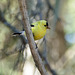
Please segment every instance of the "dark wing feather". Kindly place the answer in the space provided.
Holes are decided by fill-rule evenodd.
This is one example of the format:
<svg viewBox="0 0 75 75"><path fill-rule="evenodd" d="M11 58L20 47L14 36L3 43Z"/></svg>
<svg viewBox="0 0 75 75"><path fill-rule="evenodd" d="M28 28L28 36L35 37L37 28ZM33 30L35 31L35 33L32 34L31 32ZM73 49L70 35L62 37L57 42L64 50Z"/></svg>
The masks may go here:
<svg viewBox="0 0 75 75"><path fill-rule="evenodd" d="M13 36L16 35L21 35L23 33L19 32L16 32L12 34Z"/></svg>

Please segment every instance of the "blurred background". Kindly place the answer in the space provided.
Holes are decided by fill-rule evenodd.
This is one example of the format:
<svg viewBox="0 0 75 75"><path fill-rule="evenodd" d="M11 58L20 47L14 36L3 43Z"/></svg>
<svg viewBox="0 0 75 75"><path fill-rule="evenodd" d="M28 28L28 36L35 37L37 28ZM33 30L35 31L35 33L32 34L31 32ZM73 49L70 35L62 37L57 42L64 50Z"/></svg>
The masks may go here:
<svg viewBox="0 0 75 75"><path fill-rule="evenodd" d="M33 22L44 19L48 21L49 26L51 29L47 31L47 33L44 38L38 41L37 42L38 47L39 49L39 53L42 59L46 69L49 75L75 75L75 0L26 0L27 7L30 23L30 24ZM23 26L22 17L20 12L18 0L0 0L0 75L40 75L40 74L33 60L29 47L27 43L27 40L25 36L12 36L12 33L21 31L23 30Z"/></svg>

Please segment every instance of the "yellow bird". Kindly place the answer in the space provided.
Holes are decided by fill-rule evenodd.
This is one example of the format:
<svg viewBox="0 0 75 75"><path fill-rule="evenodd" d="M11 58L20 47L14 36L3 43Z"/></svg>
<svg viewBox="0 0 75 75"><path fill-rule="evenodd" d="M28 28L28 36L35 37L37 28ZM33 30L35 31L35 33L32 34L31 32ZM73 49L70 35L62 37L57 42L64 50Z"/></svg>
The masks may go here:
<svg viewBox="0 0 75 75"><path fill-rule="evenodd" d="M40 21L35 22L31 24L32 33L33 33L34 40L38 40L44 37L46 33L46 30L51 28L48 26L48 22L44 20L40 20ZM24 34L21 32L17 33L13 33L13 35L19 34L20 35Z"/></svg>

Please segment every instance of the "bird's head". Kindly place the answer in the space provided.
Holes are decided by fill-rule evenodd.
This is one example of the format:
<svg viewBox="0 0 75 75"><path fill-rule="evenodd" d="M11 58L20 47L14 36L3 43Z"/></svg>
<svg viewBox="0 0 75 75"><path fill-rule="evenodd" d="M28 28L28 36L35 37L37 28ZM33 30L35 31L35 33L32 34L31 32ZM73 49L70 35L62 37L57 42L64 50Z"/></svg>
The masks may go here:
<svg viewBox="0 0 75 75"><path fill-rule="evenodd" d="M50 28L47 21L43 20L42 21L43 24L42 24L46 29L50 29Z"/></svg>
<svg viewBox="0 0 75 75"><path fill-rule="evenodd" d="M48 22L46 20L46 24L43 26L47 28L45 29L50 29L49 25L48 27Z"/></svg>

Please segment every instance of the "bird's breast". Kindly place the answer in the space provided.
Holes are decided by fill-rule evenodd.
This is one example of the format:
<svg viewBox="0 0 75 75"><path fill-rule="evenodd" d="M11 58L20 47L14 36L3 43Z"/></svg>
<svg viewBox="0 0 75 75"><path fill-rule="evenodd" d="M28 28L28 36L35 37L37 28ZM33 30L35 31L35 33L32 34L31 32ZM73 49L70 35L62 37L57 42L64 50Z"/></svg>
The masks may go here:
<svg viewBox="0 0 75 75"><path fill-rule="evenodd" d="M34 38L34 40L38 40L44 37L46 33L46 29L45 29L37 28L39 29L34 29L32 30Z"/></svg>

